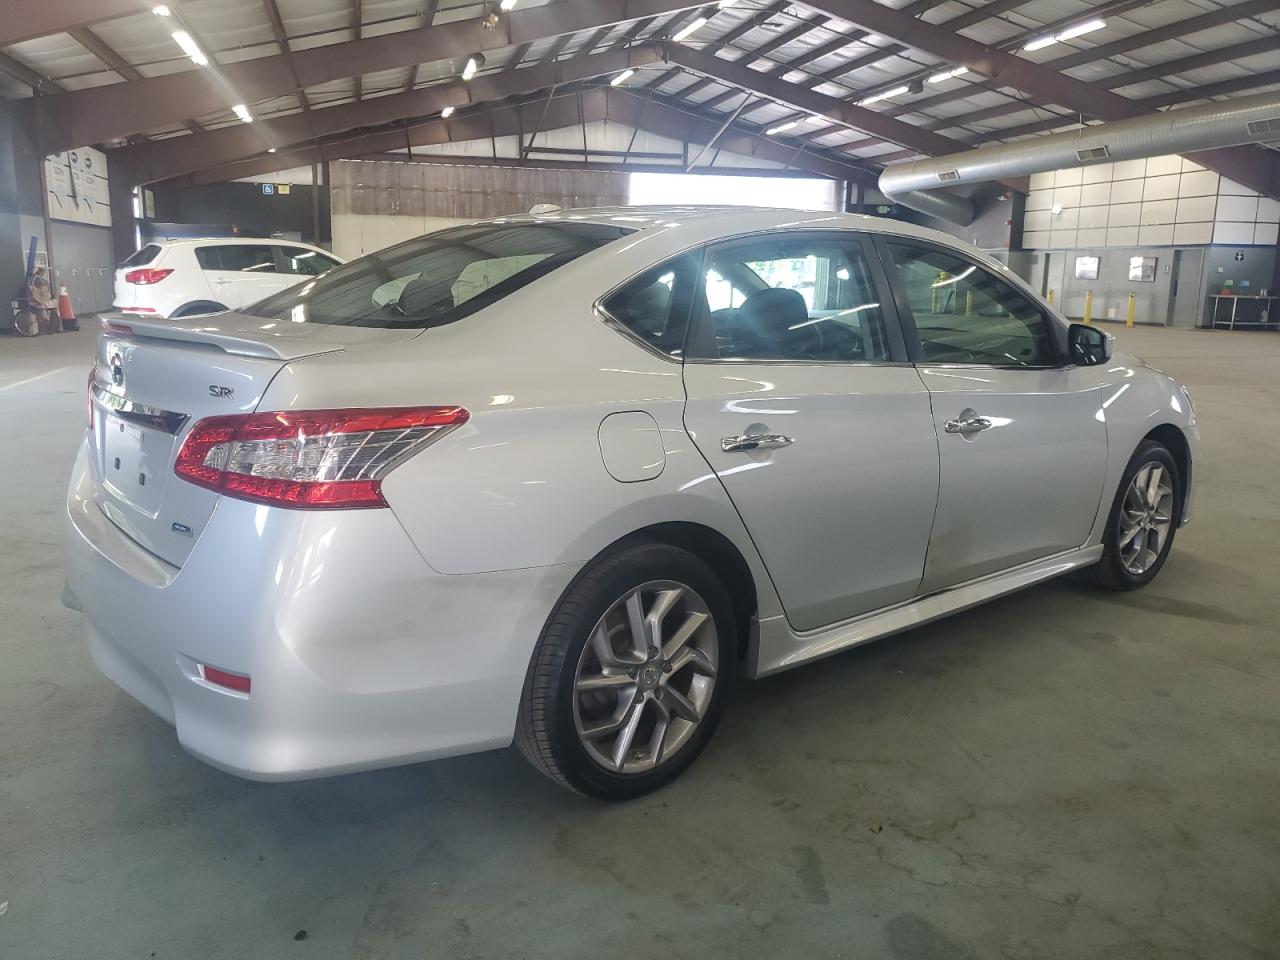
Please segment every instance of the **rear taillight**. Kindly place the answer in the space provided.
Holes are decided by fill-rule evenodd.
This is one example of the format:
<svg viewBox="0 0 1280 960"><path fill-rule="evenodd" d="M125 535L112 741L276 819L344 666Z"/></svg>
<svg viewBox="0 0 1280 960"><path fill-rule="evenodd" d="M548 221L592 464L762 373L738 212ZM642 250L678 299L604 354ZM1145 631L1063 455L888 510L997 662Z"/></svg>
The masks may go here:
<svg viewBox="0 0 1280 960"><path fill-rule="evenodd" d="M381 479L401 462L469 418L464 407L442 407L316 410L217 416L198 421L184 440L175 462L175 473L186 481L241 499L296 508L351 508L386 507L381 491Z"/></svg>
<svg viewBox="0 0 1280 960"><path fill-rule="evenodd" d="M171 268L141 268L126 272L124 280L128 283L139 285L148 285L158 283L174 272Z"/></svg>

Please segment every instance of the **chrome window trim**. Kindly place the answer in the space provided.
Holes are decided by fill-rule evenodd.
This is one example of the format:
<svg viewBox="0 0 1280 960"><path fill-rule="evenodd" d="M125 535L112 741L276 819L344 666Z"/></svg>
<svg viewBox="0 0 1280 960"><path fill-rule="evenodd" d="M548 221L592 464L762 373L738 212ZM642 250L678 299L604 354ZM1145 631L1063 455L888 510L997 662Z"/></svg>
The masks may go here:
<svg viewBox="0 0 1280 960"><path fill-rule="evenodd" d="M605 309L602 302L623 286L635 279L633 277L593 303L592 308L598 322L620 334L630 341L636 344L653 356L671 363L680 364L684 362L682 358L661 351L635 334L632 330Z"/></svg>

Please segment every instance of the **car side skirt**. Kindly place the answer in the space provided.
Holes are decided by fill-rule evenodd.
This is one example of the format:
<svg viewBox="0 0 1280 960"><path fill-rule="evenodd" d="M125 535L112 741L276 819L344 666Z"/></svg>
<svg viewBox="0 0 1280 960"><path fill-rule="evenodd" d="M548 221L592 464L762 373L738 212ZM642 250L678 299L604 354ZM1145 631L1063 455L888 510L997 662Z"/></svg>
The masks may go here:
<svg viewBox="0 0 1280 960"><path fill-rule="evenodd" d="M782 616L761 622L753 633L753 676L762 677L828 656L861 644L904 631L1097 562L1102 558L1103 546L1099 544L1075 549L958 585L823 629L804 633L792 632Z"/></svg>

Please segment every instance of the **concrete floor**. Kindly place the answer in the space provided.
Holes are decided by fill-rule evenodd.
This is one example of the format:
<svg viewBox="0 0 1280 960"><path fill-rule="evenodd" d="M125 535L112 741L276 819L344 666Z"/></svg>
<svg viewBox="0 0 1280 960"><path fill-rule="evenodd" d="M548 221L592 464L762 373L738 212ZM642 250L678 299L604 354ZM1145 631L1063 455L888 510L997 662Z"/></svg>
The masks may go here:
<svg viewBox="0 0 1280 960"><path fill-rule="evenodd" d="M81 423L92 333L0 342L0 905L0 958L444 958L713 957L1166 960L1280 957L1280 430L1280 335L1119 329L1120 343L1184 379L1194 390L1204 432L1196 521L1182 532L1161 578L1144 592L1113 596L1058 582L789 674L741 687L710 750L680 783L626 807L590 804L553 787L510 751L311 783L267 785L244 782L202 765L179 750L171 729L98 675L81 643L78 616L60 607L59 520L64 486Z"/></svg>

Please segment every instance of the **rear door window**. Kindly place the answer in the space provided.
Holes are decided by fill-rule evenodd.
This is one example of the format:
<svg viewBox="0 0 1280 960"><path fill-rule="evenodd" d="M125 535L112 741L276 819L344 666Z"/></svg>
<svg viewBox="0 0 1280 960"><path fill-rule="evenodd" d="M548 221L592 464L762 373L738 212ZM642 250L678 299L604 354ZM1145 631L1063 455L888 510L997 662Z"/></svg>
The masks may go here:
<svg viewBox="0 0 1280 960"><path fill-rule="evenodd" d="M224 244L196 248L196 258L202 269L241 272L266 273L276 273L275 248L271 245L237 244Z"/></svg>
<svg viewBox="0 0 1280 960"><path fill-rule="evenodd" d="M284 274L310 276L316 276L326 272L339 264L336 260L317 251L301 247L281 246L276 248L277 254L277 271Z"/></svg>

